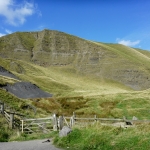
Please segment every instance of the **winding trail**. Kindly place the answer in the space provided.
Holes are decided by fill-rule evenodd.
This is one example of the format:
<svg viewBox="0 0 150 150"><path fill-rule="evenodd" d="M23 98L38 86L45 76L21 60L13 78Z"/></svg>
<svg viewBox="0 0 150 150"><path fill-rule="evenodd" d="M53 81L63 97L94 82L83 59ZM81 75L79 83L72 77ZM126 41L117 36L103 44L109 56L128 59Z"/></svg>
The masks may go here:
<svg viewBox="0 0 150 150"><path fill-rule="evenodd" d="M47 140L33 140L29 141L15 142L0 142L0 150L62 150L53 146L51 142L44 142Z"/></svg>

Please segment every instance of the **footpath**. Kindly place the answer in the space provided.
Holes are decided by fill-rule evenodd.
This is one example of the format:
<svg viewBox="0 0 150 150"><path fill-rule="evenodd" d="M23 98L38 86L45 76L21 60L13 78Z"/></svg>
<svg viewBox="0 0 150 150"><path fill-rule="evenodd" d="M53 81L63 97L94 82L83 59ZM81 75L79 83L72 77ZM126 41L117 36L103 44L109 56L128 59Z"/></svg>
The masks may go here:
<svg viewBox="0 0 150 150"><path fill-rule="evenodd" d="M53 145L52 144L51 140L50 143L47 139L45 140L36 140L26 141L16 142L18 141L10 142L0 142L0 150L62 150L58 148L57 148Z"/></svg>

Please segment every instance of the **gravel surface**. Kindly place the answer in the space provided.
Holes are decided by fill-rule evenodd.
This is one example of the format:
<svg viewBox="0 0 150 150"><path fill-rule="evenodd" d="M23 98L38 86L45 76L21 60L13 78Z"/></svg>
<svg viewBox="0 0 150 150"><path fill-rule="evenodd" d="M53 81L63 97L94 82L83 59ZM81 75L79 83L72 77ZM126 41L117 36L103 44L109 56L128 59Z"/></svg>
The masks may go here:
<svg viewBox="0 0 150 150"><path fill-rule="evenodd" d="M0 67L0 75L10 77L16 79L18 79L18 77L17 77L13 74L1 66Z"/></svg>
<svg viewBox="0 0 150 150"><path fill-rule="evenodd" d="M13 84L8 84L4 86L1 85L1 87L5 89L9 92L20 98L26 99L31 98L43 98L52 97L52 94L49 93L42 90L37 86L36 85L29 82L18 82L16 83L12 85ZM10 77L16 79L20 79L13 74L1 66L0 67L0 74L1 76L5 76Z"/></svg>
<svg viewBox="0 0 150 150"><path fill-rule="evenodd" d="M8 84L7 86L3 86L3 88L7 90L9 92L17 96L17 97L26 99L31 98L39 98L52 97L52 94L46 92L42 90L37 86L36 85L29 82L18 82L12 85Z"/></svg>
<svg viewBox="0 0 150 150"><path fill-rule="evenodd" d="M13 142L0 142L0 150L62 150L53 146L51 142L44 142L47 140L31 140L33 141L29 141L15 142L17 141Z"/></svg>

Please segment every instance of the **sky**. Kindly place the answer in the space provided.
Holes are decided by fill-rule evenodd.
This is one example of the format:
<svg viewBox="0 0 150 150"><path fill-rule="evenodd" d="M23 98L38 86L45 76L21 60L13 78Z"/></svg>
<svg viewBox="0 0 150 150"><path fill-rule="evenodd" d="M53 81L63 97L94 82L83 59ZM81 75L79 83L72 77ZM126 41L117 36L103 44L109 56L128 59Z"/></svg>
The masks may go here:
<svg viewBox="0 0 150 150"><path fill-rule="evenodd" d="M110 43L117 43L132 47L138 48L146 50L150 50L150 0L0 0L0 37L9 34L19 31L21 32L28 31L40 31L44 29L55 30L63 32L80 37L85 39L99 42Z"/></svg>

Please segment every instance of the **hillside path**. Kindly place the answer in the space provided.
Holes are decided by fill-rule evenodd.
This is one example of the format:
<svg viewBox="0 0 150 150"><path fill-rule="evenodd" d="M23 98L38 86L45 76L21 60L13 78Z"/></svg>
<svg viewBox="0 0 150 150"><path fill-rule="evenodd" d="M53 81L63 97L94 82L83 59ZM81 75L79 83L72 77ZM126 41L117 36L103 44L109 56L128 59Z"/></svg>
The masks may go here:
<svg viewBox="0 0 150 150"><path fill-rule="evenodd" d="M43 142L47 140L30 140L32 141L28 141L16 142L17 141L13 142L0 142L0 150L63 150L61 149L54 147L51 142Z"/></svg>

